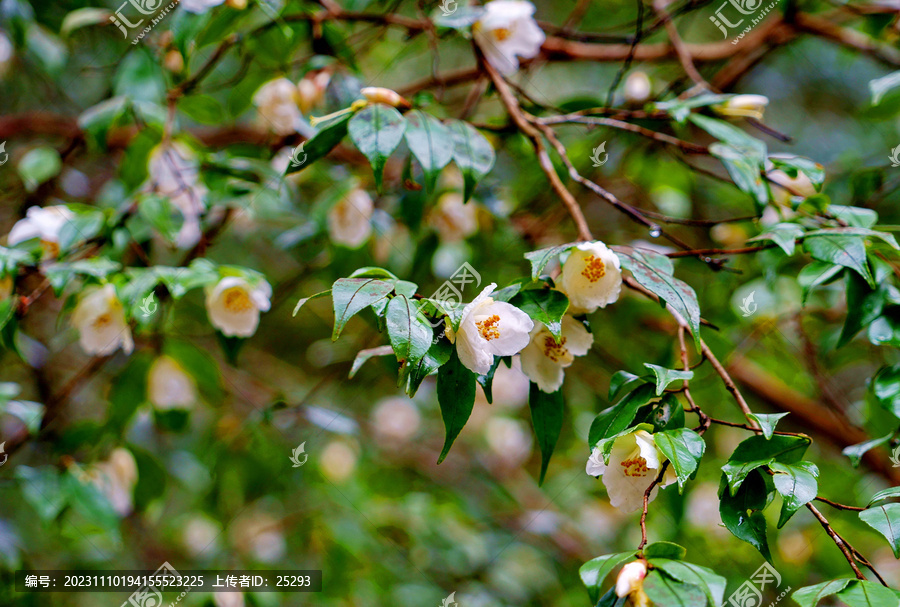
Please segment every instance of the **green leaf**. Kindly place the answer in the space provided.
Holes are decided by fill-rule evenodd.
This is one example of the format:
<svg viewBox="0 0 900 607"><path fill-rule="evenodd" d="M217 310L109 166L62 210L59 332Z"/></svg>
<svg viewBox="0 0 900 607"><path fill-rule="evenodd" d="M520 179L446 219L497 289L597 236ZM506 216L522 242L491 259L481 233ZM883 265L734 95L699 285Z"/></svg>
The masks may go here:
<svg viewBox="0 0 900 607"><path fill-rule="evenodd" d="M225 109L217 99L209 95L191 95L181 99L178 104L178 109L195 121L201 124L210 125L217 125L221 123L222 117L225 113Z"/></svg>
<svg viewBox="0 0 900 607"><path fill-rule="evenodd" d="M661 541L649 544L643 549L643 555L645 559L651 559L655 558L666 559L671 559L674 561L680 561L686 556L686 549L676 543L665 541ZM672 576L680 579L678 576Z"/></svg>
<svg viewBox="0 0 900 607"><path fill-rule="evenodd" d="M852 467L857 467L865 453L874 448L890 442L894 435L894 431L885 436L854 445L849 446L843 449L842 453L850 459Z"/></svg>
<svg viewBox="0 0 900 607"><path fill-rule="evenodd" d="M59 153L53 148L44 146L32 149L23 156L19 162L17 170L24 183L27 192L35 192L40 185L57 176L62 168L62 163Z"/></svg>
<svg viewBox="0 0 900 607"><path fill-rule="evenodd" d="M652 570L643 581L643 588L653 604L658 607L695 607L706 604L706 596L701 587L697 585L685 583L669 576L659 570Z"/></svg>
<svg viewBox="0 0 900 607"><path fill-rule="evenodd" d="M828 209L830 213L850 226L866 228L872 228L878 221L878 213L871 209L859 207L839 205L831 204ZM864 196L859 196L859 198L867 198L871 193Z"/></svg>
<svg viewBox="0 0 900 607"><path fill-rule="evenodd" d="M643 421L652 424L654 429L653 432L658 432L683 428L685 424L684 408L673 393L668 393L663 396L653 407Z"/></svg>
<svg viewBox="0 0 900 607"><path fill-rule="evenodd" d="M859 236L835 236L827 235L808 238L804 239L804 249L815 259L849 268L856 272L865 279L871 288L877 288L869 268L866 256L866 249L863 237Z"/></svg>
<svg viewBox="0 0 900 607"><path fill-rule="evenodd" d="M107 137L109 130L123 120L128 108L128 99L123 96L117 96L103 101L85 110L78 118L78 125L83 133L90 148L105 152L107 148Z"/></svg>
<svg viewBox="0 0 900 607"><path fill-rule="evenodd" d="M150 194L142 197L138 206L139 216L161 235L171 244L175 243L177 235L183 224L183 216L172 203L170 197Z"/></svg>
<svg viewBox="0 0 900 607"><path fill-rule="evenodd" d="M879 405L886 410L890 412L896 417L900 418L900 365L894 365L881 368L872 379L869 388Z"/></svg>
<svg viewBox="0 0 900 607"><path fill-rule="evenodd" d="M393 346L387 345L374 348L361 350L357 354L352 365L348 378L352 379L356 374L364 363L371 358L378 356L386 356L394 354Z"/></svg>
<svg viewBox="0 0 900 607"><path fill-rule="evenodd" d="M859 518L884 536L888 541L896 558L900 558L900 503L890 503L864 510L859 513Z"/></svg>
<svg viewBox="0 0 900 607"><path fill-rule="evenodd" d="M321 292L305 298L300 299L293 310L292 315L295 317L303 305L304 305L309 301L324 297L331 294L333 290L329 289L328 290Z"/></svg>
<svg viewBox="0 0 900 607"><path fill-rule="evenodd" d="M474 404L476 389L476 379L474 374L462 364L454 348L450 354L449 360L438 370L437 387L437 393L446 435L445 442L437 463L441 463L448 453L453 443L470 417Z"/></svg>
<svg viewBox="0 0 900 607"><path fill-rule="evenodd" d="M447 120L447 125L453 135L453 159L462 172L464 179L464 200L468 201L472 194L477 183L491 171L495 161L495 152L489 141L479 132L467 122L456 120Z"/></svg>
<svg viewBox="0 0 900 607"><path fill-rule="evenodd" d="M741 150L729 145L714 143L709 146L710 154L720 160L735 184L739 189L752 197L758 211L763 209L768 202L769 192L766 182L762 179L760 162L747 157Z"/></svg>
<svg viewBox="0 0 900 607"><path fill-rule="evenodd" d="M892 90L900 86L900 71L895 71L883 77L871 80L868 84L871 93L873 106L878 105L886 94Z"/></svg>
<svg viewBox="0 0 900 607"><path fill-rule="evenodd" d="M655 377L656 381L656 395L661 396L671 382L682 380L689 380L694 377L693 371L686 371L670 369L649 363L644 363L644 366L651 370Z"/></svg>
<svg viewBox="0 0 900 607"><path fill-rule="evenodd" d="M344 327L350 318L365 308L374 304L387 297L394 289L393 283L381 280L362 278L340 278L333 284L332 292L335 320L332 339L337 340Z"/></svg>
<svg viewBox="0 0 900 607"><path fill-rule="evenodd" d="M856 273L847 272L846 279L847 315L837 346L839 348L851 340L860 330L869 325L880 316L889 293L889 282L882 280L878 280L878 287L873 290Z"/></svg>
<svg viewBox="0 0 900 607"><path fill-rule="evenodd" d="M621 370L612 375L610 382L610 386L607 400L614 401L619 394L630 387L636 387L636 385L646 380L625 370Z"/></svg>
<svg viewBox="0 0 900 607"><path fill-rule="evenodd" d="M754 470L740 486L736 494L732 495L724 478L720 490L720 516L724 525L735 537L749 543L759 550L767 561L771 562L771 556L768 546L766 530L766 519L762 512L768 503L766 486L759 472Z"/></svg>
<svg viewBox="0 0 900 607"><path fill-rule="evenodd" d="M837 597L850 607L897 607L900 603L900 599L895 590L888 588L877 583L860 580L854 580L847 584L846 588L837 593Z"/></svg>
<svg viewBox="0 0 900 607"><path fill-rule="evenodd" d="M774 167L782 170L792 178L796 178L798 172L803 173L810 181L818 193L820 191L826 176L824 168L822 165L808 158L797 156L770 156L769 159Z"/></svg>
<svg viewBox="0 0 900 607"><path fill-rule="evenodd" d="M802 268L798 275L797 279L799 284L802 288L801 304L805 306L809 294L813 288L826 283L843 271L842 267L828 263L816 261L809 264Z"/></svg>
<svg viewBox="0 0 900 607"><path fill-rule="evenodd" d="M868 330L867 337L872 344L877 345L900 347L900 307L896 306L891 306L883 311L882 315L873 321Z"/></svg>
<svg viewBox="0 0 900 607"><path fill-rule="evenodd" d="M668 459L676 473L680 492L683 490L684 484L696 470L705 451L705 443L702 437L691 429L682 428L658 432L653 435L655 444Z"/></svg>
<svg viewBox="0 0 900 607"><path fill-rule="evenodd" d="M529 402L534 429L541 452L541 468L539 480L539 486L543 483L548 465L561 431L564 411L564 402L561 390L549 394L542 391L533 381L530 385Z"/></svg>
<svg viewBox="0 0 900 607"><path fill-rule="evenodd" d="M537 280L541 273L549 262L563 253L576 246L577 245L572 243L561 245L526 253L523 256L531 262L531 274L532 280Z"/></svg>
<svg viewBox="0 0 900 607"><path fill-rule="evenodd" d="M749 473L757 468L768 465L774 462L789 464L795 463L800 460L811 443L810 439L806 437L775 435L768 439L764 436L757 435L749 438L740 443L722 469L726 476L733 495Z"/></svg>
<svg viewBox="0 0 900 607"><path fill-rule="evenodd" d="M775 473L773 480L775 488L783 498L783 503L777 527L782 528L796 511L815 498L817 493L817 483L818 469L812 462L800 462L794 465L789 465L773 462L769 467Z"/></svg>
<svg viewBox="0 0 900 607"><path fill-rule="evenodd" d="M418 110L412 110L405 114L408 124L405 134L406 140L411 152L422 167L427 190L433 192L439 172L453 159L453 140L452 133L442 123L432 116Z"/></svg>
<svg viewBox="0 0 900 607"><path fill-rule="evenodd" d="M483 375L477 376L477 380L483 391L485 398L489 404L493 404L493 398L492 389L493 381L496 370L501 363L503 357L495 356L492 364L488 372Z"/></svg>
<svg viewBox="0 0 900 607"><path fill-rule="evenodd" d="M14 475L21 483L22 494L25 500L36 512L39 519L46 522L55 519L66 505L67 496L62 487L62 480L58 471L51 466L43 466L39 468L33 468L19 464L15 470Z"/></svg>
<svg viewBox="0 0 900 607"><path fill-rule="evenodd" d="M815 607L821 599L833 595L842 590L853 580L847 579L839 579L801 588L794 592L791 597L800 607Z"/></svg>
<svg viewBox="0 0 900 607"><path fill-rule="evenodd" d="M869 501L866 507L869 507L876 502L885 499L900 497L900 486L896 486L877 492Z"/></svg>
<svg viewBox="0 0 900 607"><path fill-rule="evenodd" d="M789 257L794 254L796 246L796 239L804 234L803 228L797 224L789 223L781 223L767 229L764 233L752 238L748 239L748 242L752 242L765 240L769 240L777 244Z"/></svg>
<svg viewBox="0 0 900 607"><path fill-rule="evenodd" d="M318 124L316 133L309 139L302 144L302 153L298 154L298 159L302 159L305 153L306 160L298 164L289 164L285 174L290 174L306 168L325 156L347 135L349 123L354 114L347 112Z"/></svg>
<svg viewBox="0 0 900 607"><path fill-rule="evenodd" d="M561 325L562 319L569 306L568 297L559 291L551 289L531 289L519 293L508 302L518 308L536 322L543 323L558 343L561 337Z"/></svg>
<svg viewBox="0 0 900 607"><path fill-rule="evenodd" d="M580 567L579 572L580 577L587 589L592 602L597 602L601 587L606 577L617 567L627 561L635 559L635 552L625 552L599 556L587 562Z"/></svg>
<svg viewBox="0 0 900 607"><path fill-rule="evenodd" d="M649 562L670 576L683 582L699 586L705 593L709 604L713 607L721 607L726 587L726 579L707 568L691 563L684 562L680 560L670 560L666 558L654 558Z"/></svg>
<svg viewBox="0 0 900 607"><path fill-rule="evenodd" d="M117 529L119 523L118 516L108 499L95 485L87 480L84 473L73 466L69 468L63 477L63 488L69 492L68 502L73 509L90 522L109 532Z"/></svg>
<svg viewBox="0 0 900 607"><path fill-rule="evenodd" d="M700 114L691 114L689 117L690 121L724 143L747 153L760 162L766 157L766 146L764 142L749 135L744 131L725 121Z"/></svg>
<svg viewBox="0 0 900 607"><path fill-rule="evenodd" d="M883 241L894 249L900 248L894 236L890 233L878 231L863 227L858 227L851 226L847 227L840 227L826 228L808 232L804 235L807 238L819 236L851 236L870 237L877 238Z"/></svg>
<svg viewBox="0 0 900 607"><path fill-rule="evenodd" d="M671 260L664 255L648 250L613 245L612 249L619 257L624 268L630 270L638 283L664 301L688 323L698 349L700 349L699 335L700 317L700 309L696 294L690 286L673 276L674 271Z"/></svg>
<svg viewBox="0 0 900 607"><path fill-rule="evenodd" d="M60 32L61 36L66 37L74 30L93 25L108 24L110 19L110 11L106 9L89 7L74 10L68 13L65 17L60 27Z"/></svg>
<svg viewBox="0 0 900 607"><path fill-rule="evenodd" d="M348 130L351 139L359 149L369 160L374 172L377 191L381 191L384 166L390 156L402 141L404 133L407 127L407 123L403 116L395 109L386 105L377 103L368 106L356 113L349 121Z"/></svg>
<svg viewBox="0 0 900 607"><path fill-rule="evenodd" d="M404 295L397 295L388 302L386 313L386 322L388 335L398 361L403 365L414 364L423 357L432 344L433 334L432 327L418 311L417 307Z"/></svg>
<svg viewBox="0 0 900 607"><path fill-rule="evenodd" d="M638 409L649 402L653 396L653 390L651 386L645 384L629 394L618 403L599 413L593 421L589 431L589 447L594 448L603 439L611 437L628 428L636 416Z"/></svg>
<svg viewBox="0 0 900 607"><path fill-rule="evenodd" d="M117 68L113 81L113 93L117 96L125 96L135 100L163 105L165 104L167 90L165 73L154 52L146 48L137 46L117 63Z"/></svg>
<svg viewBox="0 0 900 607"><path fill-rule="evenodd" d="M70 262L59 262L45 265L43 269L48 281L58 295L75 275L85 275L103 279L120 268L120 264L102 256Z"/></svg>
<svg viewBox="0 0 900 607"><path fill-rule="evenodd" d="M758 423L763 433L763 436L768 440L772 438L777 424L781 419L790 413L766 414L762 414L750 413L750 417Z"/></svg>
<svg viewBox="0 0 900 607"><path fill-rule="evenodd" d="M416 393L423 380L429 375L438 371L440 367L449 361L451 354L454 350L454 346L445 339L439 339L434 341L425 356L416 364L408 367L407 385L406 392L412 398Z"/></svg>

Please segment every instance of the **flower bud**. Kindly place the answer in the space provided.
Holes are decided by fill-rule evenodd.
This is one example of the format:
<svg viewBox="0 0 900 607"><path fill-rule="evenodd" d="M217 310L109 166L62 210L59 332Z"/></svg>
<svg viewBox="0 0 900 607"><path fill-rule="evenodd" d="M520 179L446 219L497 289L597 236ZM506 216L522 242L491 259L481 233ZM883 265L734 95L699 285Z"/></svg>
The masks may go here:
<svg viewBox="0 0 900 607"><path fill-rule="evenodd" d="M628 563L622 568L617 578L615 589L617 597L625 597L641 589L643 581L647 574L647 562L642 559Z"/></svg>
<svg viewBox="0 0 900 607"><path fill-rule="evenodd" d="M373 103L380 103L396 107L407 108L411 107L410 103L404 98L393 90L380 87L364 87L360 92L364 98Z"/></svg>
<svg viewBox="0 0 900 607"><path fill-rule="evenodd" d="M179 51L173 49L166 52L163 63L166 69L174 73L180 73L184 68L184 62L183 57Z"/></svg>
<svg viewBox="0 0 900 607"><path fill-rule="evenodd" d="M644 71L636 71L629 74L626 79L624 89L626 101L632 104L642 104L648 100L652 91L652 85L650 79Z"/></svg>
<svg viewBox="0 0 900 607"><path fill-rule="evenodd" d="M725 116L746 117L753 118L758 120L762 119L765 109L769 102L768 98L761 95L748 94L744 95L735 95L724 102L720 104L712 106L713 110L720 114Z"/></svg>

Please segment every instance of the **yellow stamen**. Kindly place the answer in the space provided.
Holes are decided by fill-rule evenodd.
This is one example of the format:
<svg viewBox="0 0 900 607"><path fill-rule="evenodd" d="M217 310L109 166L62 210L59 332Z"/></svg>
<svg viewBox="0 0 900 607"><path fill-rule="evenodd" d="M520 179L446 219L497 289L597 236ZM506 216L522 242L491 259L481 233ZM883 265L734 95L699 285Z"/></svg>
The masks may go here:
<svg viewBox="0 0 900 607"><path fill-rule="evenodd" d="M492 34L496 40L500 42L504 41L509 38L512 34L511 30L504 28L499 28L492 30Z"/></svg>
<svg viewBox="0 0 900 607"><path fill-rule="evenodd" d="M624 472L626 476L633 477L643 477L647 475L648 469L646 460L638 455L625 460L619 464L624 467Z"/></svg>
<svg viewBox="0 0 900 607"><path fill-rule="evenodd" d="M239 287L231 287L224 292L223 296L225 309L230 312L235 313L244 312L253 308L253 304L249 296L245 290Z"/></svg>
<svg viewBox="0 0 900 607"><path fill-rule="evenodd" d="M558 362L563 359L568 355L568 351L565 347L566 342L566 338L562 337L558 345L552 336L549 335L544 337L543 346L543 353L554 362Z"/></svg>
<svg viewBox="0 0 900 607"><path fill-rule="evenodd" d="M491 341L492 339L496 339L500 337L500 329L499 325L500 317L496 314L484 320L475 323L478 330L482 337L487 341Z"/></svg>
<svg viewBox="0 0 900 607"><path fill-rule="evenodd" d="M585 267L581 274L591 282L596 282L606 275L605 269L605 265L602 260L593 255L589 255L584 259Z"/></svg>

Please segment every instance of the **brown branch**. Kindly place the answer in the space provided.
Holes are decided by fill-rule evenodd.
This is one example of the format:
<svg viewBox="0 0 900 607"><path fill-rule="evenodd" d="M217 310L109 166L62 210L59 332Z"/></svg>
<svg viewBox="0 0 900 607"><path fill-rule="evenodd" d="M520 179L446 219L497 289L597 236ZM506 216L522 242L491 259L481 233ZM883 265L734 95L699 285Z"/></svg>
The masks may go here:
<svg viewBox="0 0 900 607"><path fill-rule="evenodd" d="M857 512L866 510L866 508L845 505L832 501L828 499L817 496L814 500L823 502L837 509L844 510L853 511L857 511Z"/></svg>
<svg viewBox="0 0 900 607"><path fill-rule="evenodd" d="M574 197L561 181L545 148L539 132L527 119L511 89L499 73L486 61L480 58L483 67L494 84L507 111L518 128L531 142L542 170L548 178L551 186L560 197L576 225L579 239L584 240L592 240L592 235L580 207Z"/></svg>
<svg viewBox="0 0 900 607"><path fill-rule="evenodd" d="M756 420L751 417L752 412L740 391L735 384L725 367L721 364L707 344L701 339L699 339L702 352L710 362L722 380L726 388L732 395L741 410L747 419L751 429L759 433L763 432ZM681 318L680 322L685 322Z"/></svg>
<svg viewBox="0 0 900 607"><path fill-rule="evenodd" d="M650 495L655 487L661 483L669 463L667 459L662 465L656 479L654 479L644 493L643 500L643 506L640 520L640 524L642 539L637 549L638 551L642 550L647 543L646 519L648 512L649 501Z"/></svg>
<svg viewBox="0 0 900 607"><path fill-rule="evenodd" d="M709 154L707 147L682 140L667 134L658 132L641 126L612 118L566 115L541 118L536 119L543 125L570 123L585 124L599 126L604 126L633 132L662 143L673 145L688 153L699 154Z"/></svg>
<svg viewBox="0 0 900 607"><path fill-rule="evenodd" d="M690 51L678 32L677 28L666 8L667 0L654 0L653 4L654 10L663 24L673 48L685 72L688 76L699 88L711 90L712 88L698 71L694 64Z"/></svg>
<svg viewBox="0 0 900 607"><path fill-rule="evenodd" d="M847 546L846 542L834 530L823 515L810 502L805 505L820 523L844 555L854 573L859 580L866 580L865 576L861 572L855 562L853 556Z"/></svg>

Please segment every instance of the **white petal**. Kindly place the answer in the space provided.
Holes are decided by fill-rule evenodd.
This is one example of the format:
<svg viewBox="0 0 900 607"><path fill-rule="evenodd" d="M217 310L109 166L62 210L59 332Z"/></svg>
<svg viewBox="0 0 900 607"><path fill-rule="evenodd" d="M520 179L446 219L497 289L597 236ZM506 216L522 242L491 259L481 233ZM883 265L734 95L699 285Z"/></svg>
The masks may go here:
<svg viewBox="0 0 900 607"><path fill-rule="evenodd" d="M493 354L500 356L509 356L519 353L530 341L530 333L534 326L532 319L526 314L510 304L503 302L495 302L486 306L481 306L478 310L478 314L485 317L498 316L500 320L498 324L499 337L486 341L486 349Z"/></svg>
<svg viewBox="0 0 900 607"><path fill-rule="evenodd" d="M653 436L649 433L643 430L638 430L632 435L640 451L640 454L646 462L648 468L658 470L661 464L659 451L655 444Z"/></svg>
<svg viewBox="0 0 900 607"><path fill-rule="evenodd" d="M586 472L588 475L596 477L604 474L606 469L606 465L603 459L601 450L598 448L594 448L587 462L586 468Z"/></svg>
<svg viewBox="0 0 900 607"><path fill-rule="evenodd" d="M589 351L593 344L594 340L594 335L587 330L582 322L575 319L571 316L567 315L562 318L562 335L566 338L566 342L565 346L573 356L583 356Z"/></svg>
<svg viewBox="0 0 900 607"><path fill-rule="evenodd" d="M617 255L607 248L603 242L582 243L572 250L564 265L558 283L559 289L567 295L573 308L590 312L614 302L619 298L622 281L620 263Z"/></svg>
<svg viewBox="0 0 900 607"><path fill-rule="evenodd" d="M467 334L460 333L457 336L456 342L457 354L462 364L475 373L479 375L483 375L489 371L493 361L493 354L489 353L475 344L473 344Z"/></svg>

